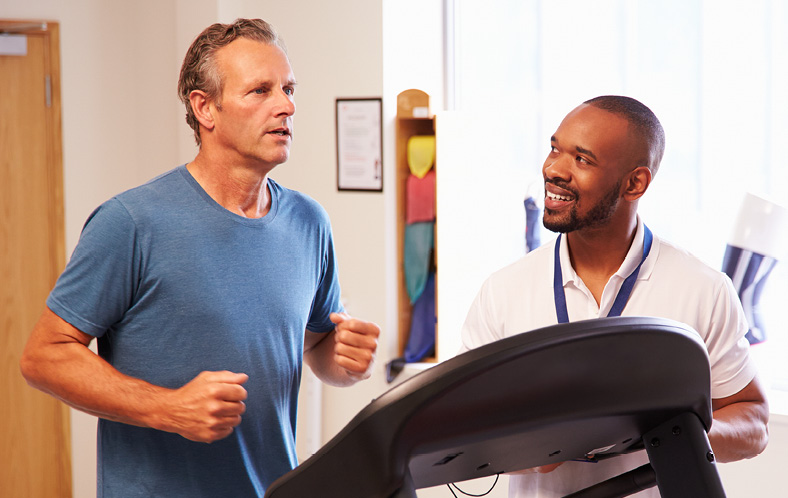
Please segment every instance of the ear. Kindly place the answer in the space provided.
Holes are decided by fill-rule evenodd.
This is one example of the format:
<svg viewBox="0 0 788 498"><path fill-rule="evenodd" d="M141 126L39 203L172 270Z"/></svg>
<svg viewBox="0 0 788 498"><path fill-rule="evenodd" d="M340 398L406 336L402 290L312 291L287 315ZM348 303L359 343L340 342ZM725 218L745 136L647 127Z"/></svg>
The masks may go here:
<svg viewBox="0 0 788 498"><path fill-rule="evenodd" d="M646 191L652 180L652 174L650 169L645 166L639 166L631 171L626 180L624 195L625 199L630 202L635 201L641 197Z"/></svg>
<svg viewBox="0 0 788 498"><path fill-rule="evenodd" d="M215 125L213 114L215 107L211 103L206 93L200 90L193 90L189 96L190 104L196 118L202 127L208 130L212 130Z"/></svg>

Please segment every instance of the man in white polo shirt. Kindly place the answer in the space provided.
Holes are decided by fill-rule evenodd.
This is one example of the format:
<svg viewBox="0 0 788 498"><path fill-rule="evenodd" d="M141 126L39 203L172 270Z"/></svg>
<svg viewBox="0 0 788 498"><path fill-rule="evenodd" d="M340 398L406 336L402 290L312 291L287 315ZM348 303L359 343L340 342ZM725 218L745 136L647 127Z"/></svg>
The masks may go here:
<svg viewBox="0 0 788 498"><path fill-rule="evenodd" d="M748 328L738 297L729 279L685 251L655 237L637 214L638 203L657 171L664 152L664 131L656 116L644 104L624 96L603 96L587 101L568 114L552 137L550 152L544 164L545 197L544 226L559 235L555 243L546 244L515 263L491 275L483 285L471 307L462 331L463 351L516 334L559 323L608 316L656 316L684 322L699 332L709 352L712 378L711 392L714 422L708 436L718 462L728 462L752 457L762 452L767 443L768 406L750 357L746 335ZM540 498L564 496L642 465L648 460L645 451L593 463L569 462L525 470L510 476L510 498ZM632 496L659 497L657 487Z"/></svg>

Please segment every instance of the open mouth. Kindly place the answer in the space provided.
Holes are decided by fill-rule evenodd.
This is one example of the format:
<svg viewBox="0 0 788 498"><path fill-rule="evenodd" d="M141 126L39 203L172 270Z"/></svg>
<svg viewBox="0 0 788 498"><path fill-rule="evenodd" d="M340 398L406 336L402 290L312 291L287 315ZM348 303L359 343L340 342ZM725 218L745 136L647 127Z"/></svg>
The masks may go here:
<svg viewBox="0 0 788 498"><path fill-rule="evenodd" d="M566 187L549 182L546 181L544 186L545 190L545 200L566 202L575 200L576 196L572 190Z"/></svg>
<svg viewBox="0 0 788 498"><path fill-rule="evenodd" d="M290 134L289 130L283 129L277 129L279 130L274 130L268 133L281 136L290 136Z"/></svg>
<svg viewBox="0 0 788 498"><path fill-rule="evenodd" d="M545 209L549 211L555 211L566 207L577 200L577 196L570 190L549 182L545 182L545 196L544 200Z"/></svg>
<svg viewBox="0 0 788 498"><path fill-rule="evenodd" d="M546 198L551 200L558 201L570 201L574 199L574 197L569 195L561 195L553 193L546 191Z"/></svg>

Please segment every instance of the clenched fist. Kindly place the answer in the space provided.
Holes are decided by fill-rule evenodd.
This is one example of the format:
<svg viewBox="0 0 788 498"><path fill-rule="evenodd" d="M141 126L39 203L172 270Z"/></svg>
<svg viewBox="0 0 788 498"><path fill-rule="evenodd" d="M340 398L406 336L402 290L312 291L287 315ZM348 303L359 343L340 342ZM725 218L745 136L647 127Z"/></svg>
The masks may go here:
<svg viewBox="0 0 788 498"><path fill-rule="evenodd" d="M344 313L332 313L329 318L336 325L334 337L334 362L346 371L348 376L356 380L367 379L371 374L371 368L374 363L377 347L377 341L380 334L380 329L376 324L351 317Z"/></svg>
<svg viewBox="0 0 788 498"><path fill-rule="evenodd" d="M241 421L241 417L246 408L244 401L247 397L247 390L242 386L248 379L247 374L224 371L213 372L204 370L191 381L175 391L168 411L168 418L161 428L170 432L175 432L192 441L209 443L227 437Z"/></svg>

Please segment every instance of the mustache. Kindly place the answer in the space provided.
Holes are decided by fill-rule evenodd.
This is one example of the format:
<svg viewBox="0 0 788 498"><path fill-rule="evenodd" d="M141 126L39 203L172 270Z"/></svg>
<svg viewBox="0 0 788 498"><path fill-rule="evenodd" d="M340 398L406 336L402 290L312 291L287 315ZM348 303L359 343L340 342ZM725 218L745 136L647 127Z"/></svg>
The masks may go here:
<svg viewBox="0 0 788 498"><path fill-rule="evenodd" d="M546 184L551 184L566 191L570 192L573 196L578 197L578 191L572 187L566 182L562 180L558 179L545 179L544 182Z"/></svg>

